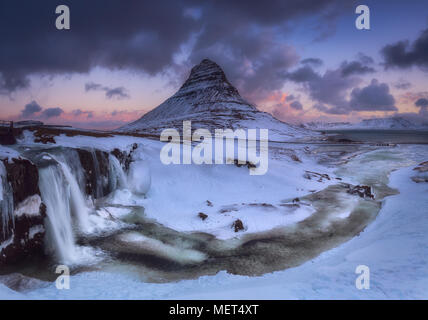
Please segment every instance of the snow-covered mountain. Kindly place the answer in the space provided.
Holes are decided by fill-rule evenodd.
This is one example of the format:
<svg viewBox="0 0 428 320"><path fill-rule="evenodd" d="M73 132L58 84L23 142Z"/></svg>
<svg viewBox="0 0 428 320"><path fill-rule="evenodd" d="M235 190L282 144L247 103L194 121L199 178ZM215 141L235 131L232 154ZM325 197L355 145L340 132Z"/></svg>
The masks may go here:
<svg viewBox="0 0 428 320"><path fill-rule="evenodd" d="M392 117L390 118L380 118L366 119L355 125L356 128L363 129L417 129L421 127L408 120L401 117Z"/></svg>
<svg viewBox="0 0 428 320"><path fill-rule="evenodd" d="M259 111L256 107L243 99L236 88L228 81L224 72L215 62L205 59L201 63L193 67L187 80L175 94L160 105L146 114L136 121L119 128L118 131L159 135L162 130L168 128L181 129L185 120L192 120L192 129L205 128L213 132L214 129L233 129L242 128L247 129L256 128L269 129L269 138L283 140L295 137L302 137L313 133L307 130L290 125L276 119L269 113Z"/></svg>
<svg viewBox="0 0 428 320"><path fill-rule="evenodd" d="M428 126L420 125L414 123L402 117L390 117L386 118L379 118L365 119L358 123L340 122L331 123L315 122L310 122L305 124L304 126L309 129L316 130L358 130L373 130L377 129L386 130L409 130L428 129Z"/></svg>
<svg viewBox="0 0 428 320"><path fill-rule="evenodd" d="M304 126L305 128L313 130L330 130L343 129L347 129L352 128L353 124L349 122L328 122L312 121L314 122L305 123Z"/></svg>

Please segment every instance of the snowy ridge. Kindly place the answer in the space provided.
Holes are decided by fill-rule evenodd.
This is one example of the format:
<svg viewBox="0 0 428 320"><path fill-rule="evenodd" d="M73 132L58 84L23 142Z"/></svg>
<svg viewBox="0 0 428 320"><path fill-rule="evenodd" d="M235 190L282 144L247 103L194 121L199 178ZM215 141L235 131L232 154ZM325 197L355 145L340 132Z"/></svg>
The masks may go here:
<svg viewBox="0 0 428 320"><path fill-rule="evenodd" d="M379 118L365 119L358 123L342 122L327 123L319 122L309 122L304 125L307 129L318 130L385 130L428 130L428 126L424 125L419 125L408 120L402 117L390 117L386 118Z"/></svg>
<svg viewBox="0 0 428 320"><path fill-rule="evenodd" d="M145 133L159 135L162 130L168 128L174 128L181 129L183 120L191 120L193 129L206 128L211 131L215 129L228 128L233 129L242 128L246 129L255 128L265 128L271 130L270 138L277 139L283 139L293 137L302 137L312 133L307 130L292 126L276 119L268 113L262 112L242 98L236 88L231 85L223 71L215 62L205 59L198 65L192 68L189 77L182 86L175 94L160 105L136 121L117 129L122 132Z"/></svg>

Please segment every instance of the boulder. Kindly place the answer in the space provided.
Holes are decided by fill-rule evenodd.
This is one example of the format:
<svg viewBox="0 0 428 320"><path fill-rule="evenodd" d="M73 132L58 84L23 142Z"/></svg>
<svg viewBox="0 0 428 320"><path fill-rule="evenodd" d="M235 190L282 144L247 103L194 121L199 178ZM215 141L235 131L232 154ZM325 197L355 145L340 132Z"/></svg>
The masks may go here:
<svg viewBox="0 0 428 320"><path fill-rule="evenodd" d="M238 219L233 223L232 228L233 228L235 232L240 232L238 231L244 230L244 226L242 221L239 219Z"/></svg>

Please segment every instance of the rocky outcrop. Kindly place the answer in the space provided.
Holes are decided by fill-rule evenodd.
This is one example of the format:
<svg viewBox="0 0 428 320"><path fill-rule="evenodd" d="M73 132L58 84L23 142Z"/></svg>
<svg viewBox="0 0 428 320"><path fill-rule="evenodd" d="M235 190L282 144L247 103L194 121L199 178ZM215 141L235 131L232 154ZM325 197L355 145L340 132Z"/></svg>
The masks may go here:
<svg viewBox="0 0 428 320"><path fill-rule="evenodd" d="M235 232L240 232L238 231L244 230L244 226L242 221L239 219L238 219L233 223L232 228L233 228Z"/></svg>
<svg viewBox="0 0 428 320"><path fill-rule="evenodd" d="M43 254L44 238L45 234L44 221L46 214L46 208L41 199L38 184L39 177L37 167L27 159L14 159L10 160L3 160L3 164L7 175L1 183L8 184L8 188L2 188L11 194L4 193L2 197L5 202L7 197L11 197L13 205L7 207L3 206L0 207L0 264L11 264L25 259L35 255Z"/></svg>
<svg viewBox="0 0 428 320"><path fill-rule="evenodd" d="M375 198L373 193L372 192L372 188L369 186L362 185L352 186L348 185L349 189L348 188L347 193L355 195L357 195L362 198L368 198L373 199Z"/></svg>
<svg viewBox="0 0 428 320"><path fill-rule="evenodd" d="M133 158L133 154L138 147L138 146L135 142L132 146L130 151L128 152L119 150L119 149L116 148L110 153L117 158L125 170L126 171L128 171Z"/></svg>
<svg viewBox="0 0 428 320"><path fill-rule="evenodd" d="M106 196L110 192L109 187L109 172L110 168L109 164L108 153L98 150L92 150L90 151L82 149L77 149L80 161L85 174L85 193L93 197L94 199Z"/></svg>
<svg viewBox="0 0 428 320"><path fill-rule="evenodd" d="M204 219L205 221L208 217L209 216L201 212L199 212L198 215L198 217L204 221Z"/></svg>
<svg viewBox="0 0 428 320"><path fill-rule="evenodd" d="M413 169L416 173L411 179L415 182L417 183L428 182L428 161L427 161L420 163L418 166Z"/></svg>

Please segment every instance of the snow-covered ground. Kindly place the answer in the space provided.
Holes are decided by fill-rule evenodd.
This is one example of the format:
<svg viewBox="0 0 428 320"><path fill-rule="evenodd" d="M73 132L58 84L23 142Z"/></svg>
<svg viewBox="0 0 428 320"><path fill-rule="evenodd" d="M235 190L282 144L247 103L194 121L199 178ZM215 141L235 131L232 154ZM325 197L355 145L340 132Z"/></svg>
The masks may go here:
<svg viewBox="0 0 428 320"><path fill-rule="evenodd" d="M312 299L428 299L428 271L426 267L428 256L427 235L428 221L428 184L417 184L410 180L413 168L407 167L394 172L391 177L390 186L400 190L400 194L388 197L377 219L360 235L339 247L323 253L318 257L298 267L258 277L235 276L222 272L214 276L205 276L195 280L180 281L175 283L157 284L144 283L130 276L96 272L82 273L72 277L70 290L57 290L54 284L49 284L45 287L22 294L13 291L0 284L0 298L44 299L77 299L101 299L105 298L120 299ZM358 265L367 265L370 269L370 290L358 290L355 285L355 270Z"/></svg>
<svg viewBox="0 0 428 320"><path fill-rule="evenodd" d="M174 230L186 232L195 231L210 233L221 239L225 239L237 236L231 225L237 219L241 219L244 223L245 230L238 235L263 231L297 222L309 216L314 210L310 205L291 210L289 214L284 214L285 209L277 205L287 202L291 202L294 198L303 196L314 190L321 190L332 184L337 183L337 180L324 180L320 182L316 179L308 180L303 178L306 169L332 175L333 169L316 164L316 159L299 154L304 160L301 164L285 156L280 159L269 159L267 174L253 177L245 166L239 168L234 165L164 165L159 159L160 151L163 143L149 139L124 136L109 138L79 137L67 137L63 135L56 138L57 144L66 147L89 147L107 151L117 148L125 150L129 149L133 143L138 143L139 147L134 155L135 164L138 168L137 174L130 174L128 178L131 190L134 184L147 185L148 192L144 198L128 189L117 190L110 198L109 202L115 205L138 205L144 207L145 215ZM200 211L209 217L203 221L197 216ZM264 204L273 206L264 210L262 215L260 206ZM32 137L28 136L26 141L31 141ZM221 209L224 214L218 214Z"/></svg>
<svg viewBox="0 0 428 320"><path fill-rule="evenodd" d="M428 256L427 234L428 220L428 183L414 183L411 178L415 173L412 169L418 161L427 160L426 146L409 146L374 151L357 156L337 170L319 165L314 159L297 150L301 163L286 157L269 159L269 172L264 176L249 176L247 167L225 166L186 165L166 166L159 162L159 152L162 145L157 141L140 138L121 136L110 138L74 137L55 137L59 145L74 147L93 147L108 151L116 147L126 151L136 141L139 145L134 158L146 180L141 188L148 188L148 192L142 197L126 189L118 190L105 201L114 205L142 205L145 209L145 216L175 230L183 232L202 231L224 239L292 224L309 216L314 210L310 207L302 206L284 217L278 209L278 204L292 201L296 197L301 197L315 190L321 190L338 181L330 180L302 179L306 169L344 178L343 182L358 183L370 182L370 177L381 183L386 183L389 172L395 168L401 168L390 175L389 186L399 190L399 194L385 198L382 208L376 219L360 235L333 249L329 250L299 266L257 277L237 276L222 271L213 276L202 276L197 279L166 283L146 283L133 272L102 271L84 272L71 276L70 290L57 290L54 283L44 282L32 283L29 290L18 293L0 283L0 298L39 299L296 299L414 299L428 298L428 271L426 267ZM134 232L119 235L118 240L130 243L142 243L156 249L164 256L199 261L205 258L201 252L173 247ZM355 270L358 265L367 265L370 269L370 290L358 290L355 285ZM242 220L246 229L236 235L230 224L238 218ZM204 222L196 215L202 211L209 216ZM348 212L341 212L337 218L346 219ZM259 209L249 204L259 204L263 210L262 216ZM116 208L113 214L120 215L122 209ZM223 214L219 214L220 209L227 209Z"/></svg>

